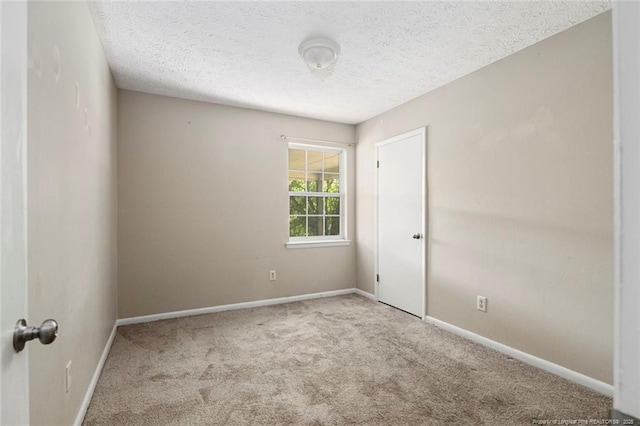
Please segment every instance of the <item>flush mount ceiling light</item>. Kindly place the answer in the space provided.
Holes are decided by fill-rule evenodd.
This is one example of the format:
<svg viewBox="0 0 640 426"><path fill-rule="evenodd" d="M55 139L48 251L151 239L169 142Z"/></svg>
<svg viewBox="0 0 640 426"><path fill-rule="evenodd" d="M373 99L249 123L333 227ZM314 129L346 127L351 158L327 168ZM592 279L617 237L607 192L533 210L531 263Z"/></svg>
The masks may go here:
<svg viewBox="0 0 640 426"><path fill-rule="evenodd" d="M314 38L301 43L298 49L300 55L311 71L315 73L320 72L325 72L330 71L337 61L340 52L340 48L338 44L330 39L322 38Z"/></svg>

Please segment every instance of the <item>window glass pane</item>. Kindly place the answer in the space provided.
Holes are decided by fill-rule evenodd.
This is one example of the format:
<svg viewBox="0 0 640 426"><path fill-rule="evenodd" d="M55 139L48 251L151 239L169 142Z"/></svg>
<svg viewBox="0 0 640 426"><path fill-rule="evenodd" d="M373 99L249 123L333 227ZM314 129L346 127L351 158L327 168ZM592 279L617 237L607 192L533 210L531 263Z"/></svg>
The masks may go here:
<svg viewBox="0 0 640 426"><path fill-rule="evenodd" d="M300 171L289 171L289 191L296 192L305 192L305 173Z"/></svg>
<svg viewBox="0 0 640 426"><path fill-rule="evenodd" d="M290 237L298 237L311 240L318 240L325 236L336 237L341 236L341 201L345 187L341 193L340 180L342 171L340 161L344 151L336 152L326 151L311 146L298 148L294 143L288 151L288 162L289 207L289 228Z"/></svg>
<svg viewBox="0 0 640 426"><path fill-rule="evenodd" d="M334 214L339 215L340 213L340 198L338 197L327 197L326 200L326 210L325 214Z"/></svg>
<svg viewBox="0 0 640 426"><path fill-rule="evenodd" d="M293 215L306 214L306 197L302 196L290 196L290 214Z"/></svg>
<svg viewBox="0 0 640 426"><path fill-rule="evenodd" d="M322 172L323 168L323 152L315 151L307 151L308 171L317 171Z"/></svg>
<svg viewBox="0 0 640 426"><path fill-rule="evenodd" d="M339 166L339 160L340 158L339 153L325 153L324 158L324 171L332 173L340 173Z"/></svg>
<svg viewBox="0 0 640 426"><path fill-rule="evenodd" d="M323 220L322 216L309 216L308 219L308 236L323 236Z"/></svg>
<svg viewBox="0 0 640 426"><path fill-rule="evenodd" d="M322 192L322 173L314 172L309 172L307 175L307 192Z"/></svg>
<svg viewBox="0 0 640 426"><path fill-rule="evenodd" d="M323 214L323 209L324 201L323 197L309 197L308 204L308 214Z"/></svg>
<svg viewBox="0 0 640 426"><path fill-rule="evenodd" d="M332 217L325 217L325 235L340 235L340 217L336 217L330 216Z"/></svg>
<svg viewBox="0 0 640 426"><path fill-rule="evenodd" d="M290 216L290 237L302 237L306 236L306 216Z"/></svg>
<svg viewBox="0 0 640 426"><path fill-rule="evenodd" d="M289 149L289 170L305 170L305 151L296 149Z"/></svg>
<svg viewBox="0 0 640 426"><path fill-rule="evenodd" d="M324 192L333 193L338 193L340 192L339 183L339 174L333 174L325 173L324 178Z"/></svg>

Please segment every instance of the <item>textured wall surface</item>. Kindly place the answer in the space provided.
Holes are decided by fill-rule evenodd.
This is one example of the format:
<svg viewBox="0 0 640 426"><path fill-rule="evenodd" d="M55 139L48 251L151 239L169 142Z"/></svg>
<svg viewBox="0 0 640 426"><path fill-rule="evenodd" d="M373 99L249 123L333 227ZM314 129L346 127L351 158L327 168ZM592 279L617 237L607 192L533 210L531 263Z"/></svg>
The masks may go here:
<svg viewBox="0 0 640 426"><path fill-rule="evenodd" d="M427 311L429 315L600 380L612 384L613 318L613 189L612 60L611 15L607 12L357 126L357 242L358 288L374 292L374 143L422 126L427 126L428 248ZM488 296L488 313L476 311L476 295Z"/></svg>
<svg viewBox="0 0 640 426"><path fill-rule="evenodd" d="M122 2L101 1L90 3L118 88L253 108L352 124L361 122L587 19L609 8L609 1L466 2ZM310 73L298 55L298 45L309 37L329 36L341 45L341 54L333 76L323 81Z"/></svg>
<svg viewBox="0 0 640 426"><path fill-rule="evenodd" d="M28 44L30 63L28 78L28 255L29 325L38 325L48 317L59 321L59 336L52 345L29 344L31 425L70 425L74 421L116 319L116 213L117 134L116 123L117 92L88 8L85 2L30 2L28 6ZM72 385L69 393L65 393L65 366L72 361Z"/></svg>
<svg viewBox="0 0 640 426"><path fill-rule="evenodd" d="M287 249L288 231L287 144L280 135L349 142L355 139L354 126L127 91L119 91L119 314L121 318L355 287L355 246ZM354 148L348 148L348 234L352 238L354 226ZM269 272L274 268L277 272L277 281L269 282Z"/></svg>

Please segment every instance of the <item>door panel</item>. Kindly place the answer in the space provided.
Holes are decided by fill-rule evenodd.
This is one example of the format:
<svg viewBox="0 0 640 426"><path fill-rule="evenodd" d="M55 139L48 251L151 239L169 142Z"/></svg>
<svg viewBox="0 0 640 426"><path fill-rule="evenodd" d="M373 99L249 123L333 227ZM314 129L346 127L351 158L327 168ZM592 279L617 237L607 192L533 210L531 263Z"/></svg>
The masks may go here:
<svg viewBox="0 0 640 426"><path fill-rule="evenodd" d="M16 354L13 348L13 331L18 319L27 317L26 257L26 230L25 146L26 142L27 2L2 2L0 4L0 45L1 49L0 74L0 207L0 321L1 333L0 362L0 424L22 425L29 423L28 378L28 350Z"/></svg>
<svg viewBox="0 0 640 426"><path fill-rule="evenodd" d="M405 137L394 138L388 143L382 142L378 148L379 167L378 172L378 296L380 301L421 317L424 315L424 215L423 211L424 195L423 169L424 165L424 131L412 132Z"/></svg>

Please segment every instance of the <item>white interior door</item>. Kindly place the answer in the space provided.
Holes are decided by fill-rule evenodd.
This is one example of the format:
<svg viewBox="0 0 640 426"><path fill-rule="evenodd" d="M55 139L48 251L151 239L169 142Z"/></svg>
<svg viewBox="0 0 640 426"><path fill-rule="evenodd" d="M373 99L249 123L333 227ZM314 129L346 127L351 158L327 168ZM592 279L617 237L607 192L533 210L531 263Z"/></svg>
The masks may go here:
<svg viewBox="0 0 640 426"><path fill-rule="evenodd" d="M27 318L26 251L26 102L27 76L27 2L2 2L0 4L0 45L1 49L0 68L0 253L0 329L1 333L0 348L0 425L23 425L29 423L28 349L16 354L13 348L13 333L17 320Z"/></svg>
<svg viewBox="0 0 640 426"><path fill-rule="evenodd" d="M426 129L422 128L379 143L377 144L378 172L378 212L377 216L378 228L378 255L377 276L378 300L385 303L421 317L425 315L425 236L426 201L425 196L426 174L426 158L425 147Z"/></svg>

